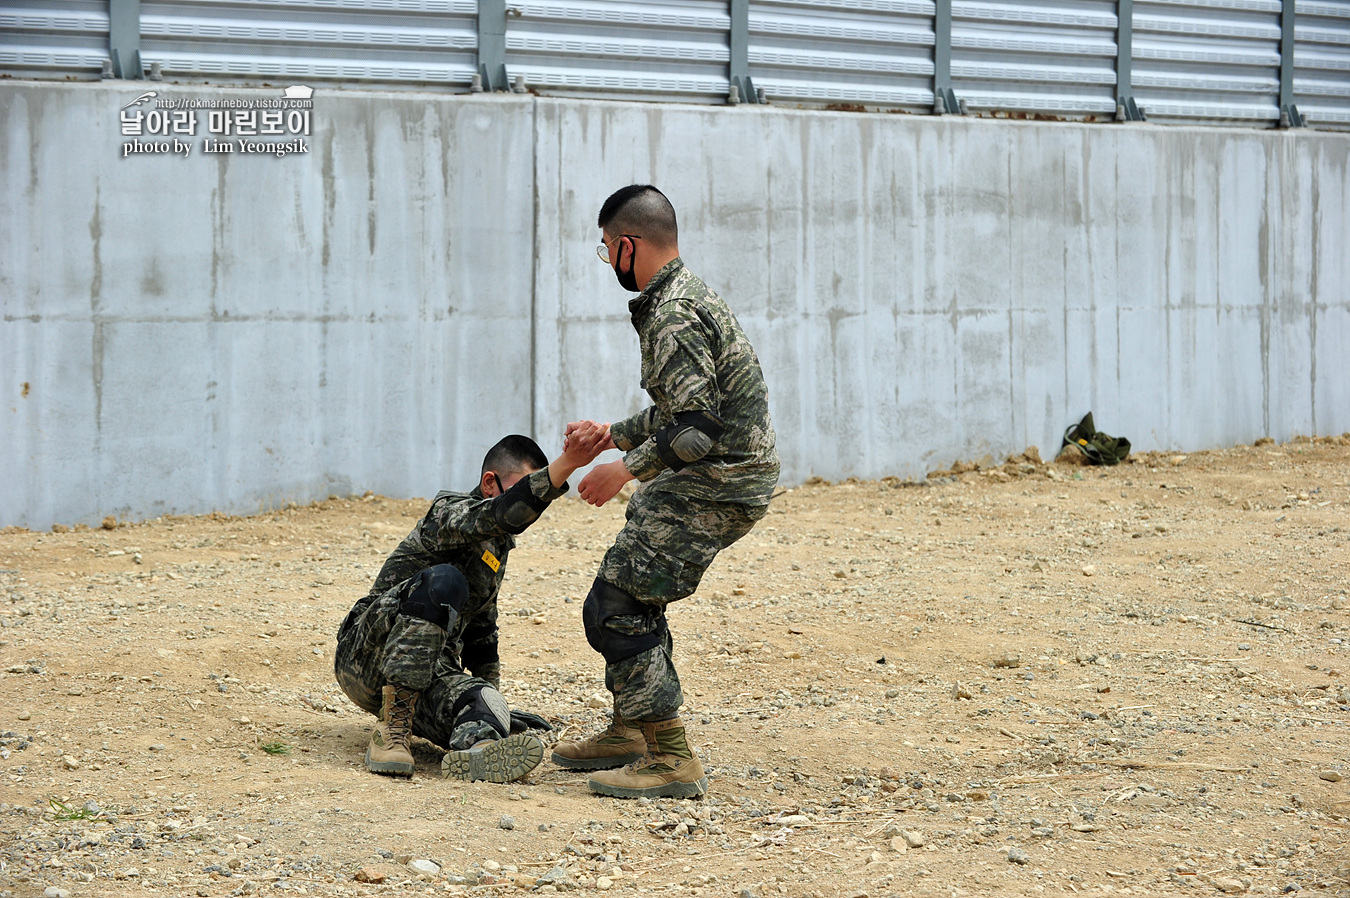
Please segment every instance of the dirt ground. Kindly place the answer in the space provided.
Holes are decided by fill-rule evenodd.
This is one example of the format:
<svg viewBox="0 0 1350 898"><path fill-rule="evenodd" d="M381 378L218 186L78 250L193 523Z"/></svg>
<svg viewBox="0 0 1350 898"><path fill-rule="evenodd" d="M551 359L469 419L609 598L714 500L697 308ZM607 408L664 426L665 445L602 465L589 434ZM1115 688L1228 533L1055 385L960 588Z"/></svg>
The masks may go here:
<svg viewBox="0 0 1350 898"><path fill-rule="evenodd" d="M436 747L419 742L415 779L378 778L360 767L371 722L333 684L334 630L426 502L350 497L248 517L171 517L107 529L0 533L0 895L501 895L578 890L720 896L1350 893L1350 505L1350 436L1174 456L1144 455L1111 469L1037 463L1035 456L912 482L813 483L781 493L754 532L719 558L696 595L671 611L692 739L710 771L711 793L701 801L628 802L591 796L582 776L545 763L525 781L504 786L440 780ZM573 734L601 725L607 705L599 661L582 636L581 601L624 510L618 501L598 510L567 497L518 541L501 596L506 695Z"/></svg>

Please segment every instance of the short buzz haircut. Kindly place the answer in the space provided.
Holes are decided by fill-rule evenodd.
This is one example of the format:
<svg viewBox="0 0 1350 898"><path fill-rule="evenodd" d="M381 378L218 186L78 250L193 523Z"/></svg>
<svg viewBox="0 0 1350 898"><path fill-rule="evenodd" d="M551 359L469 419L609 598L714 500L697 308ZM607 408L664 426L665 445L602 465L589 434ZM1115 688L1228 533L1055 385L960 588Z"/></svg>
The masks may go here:
<svg viewBox="0 0 1350 898"><path fill-rule="evenodd" d="M598 224L601 229L612 236L627 234L641 237L661 246L676 246L678 237L676 215L672 205L664 194L651 184L639 185L635 184L622 188L611 195L602 206L598 218Z"/></svg>
<svg viewBox="0 0 1350 898"><path fill-rule="evenodd" d="M535 441L528 436L513 434L503 438L488 451L484 458L481 473L485 473L491 470L501 473L514 473L523 472L527 469L540 470L548 465L548 459Z"/></svg>

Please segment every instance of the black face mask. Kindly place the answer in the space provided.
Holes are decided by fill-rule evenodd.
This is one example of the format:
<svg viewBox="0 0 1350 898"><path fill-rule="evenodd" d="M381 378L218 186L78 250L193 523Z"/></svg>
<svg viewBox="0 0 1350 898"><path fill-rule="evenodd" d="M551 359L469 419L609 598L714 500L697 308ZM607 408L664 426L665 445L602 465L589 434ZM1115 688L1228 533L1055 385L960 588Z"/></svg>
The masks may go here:
<svg viewBox="0 0 1350 898"><path fill-rule="evenodd" d="M640 292L636 280L635 271L633 267L636 263L630 250L630 270L626 273L620 271L619 266L622 254L620 245L613 267L617 280L624 289L630 292L636 293Z"/></svg>

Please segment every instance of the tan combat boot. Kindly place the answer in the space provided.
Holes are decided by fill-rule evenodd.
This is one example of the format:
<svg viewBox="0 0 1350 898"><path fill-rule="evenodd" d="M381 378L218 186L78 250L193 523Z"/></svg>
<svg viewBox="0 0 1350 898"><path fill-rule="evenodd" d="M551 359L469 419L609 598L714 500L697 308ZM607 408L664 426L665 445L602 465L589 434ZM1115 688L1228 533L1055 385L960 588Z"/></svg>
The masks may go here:
<svg viewBox="0 0 1350 898"><path fill-rule="evenodd" d="M413 775L415 764L410 749L411 725L419 692L392 685L384 685L382 696L382 704L378 720L365 756L365 764L370 771L381 774L409 776Z"/></svg>
<svg viewBox="0 0 1350 898"><path fill-rule="evenodd" d="M647 754L641 759L620 770L601 772L591 777L588 784L591 790L600 794L623 798L698 797L707 792L707 779L700 761L689 747L682 721L677 717L663 721L640 724L647 747Z"/></svg>
<svg viewBox="0 0 1350 898"><path fill-rule="evenodd" d="M620 767L641 759L647 750L647 743L641 730L626 724L619 715L614 714L610 726L605 731L581 741L560 741L554 747L551 760L557 765L568 768L593 770Z"/></svg>

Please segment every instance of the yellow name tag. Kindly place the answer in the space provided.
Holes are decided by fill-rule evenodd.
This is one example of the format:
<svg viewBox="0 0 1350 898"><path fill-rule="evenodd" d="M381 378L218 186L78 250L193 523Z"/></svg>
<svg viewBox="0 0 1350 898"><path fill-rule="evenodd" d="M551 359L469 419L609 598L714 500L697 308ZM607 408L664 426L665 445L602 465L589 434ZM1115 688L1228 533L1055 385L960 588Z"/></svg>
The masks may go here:
<svg viewBox="0 0 1350 898"><path fill-rule="evenodd" d="M485 550L482 556L482 560L489 566L494 573L498 571L502 563L492 554L490 550Z"/></svg>

